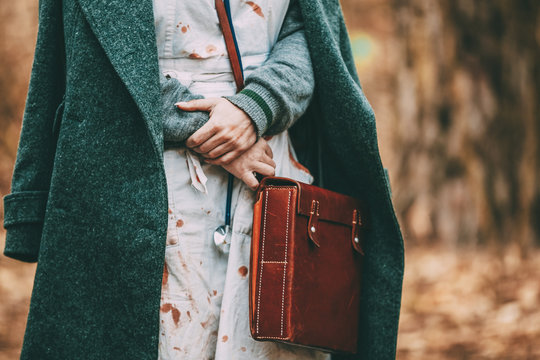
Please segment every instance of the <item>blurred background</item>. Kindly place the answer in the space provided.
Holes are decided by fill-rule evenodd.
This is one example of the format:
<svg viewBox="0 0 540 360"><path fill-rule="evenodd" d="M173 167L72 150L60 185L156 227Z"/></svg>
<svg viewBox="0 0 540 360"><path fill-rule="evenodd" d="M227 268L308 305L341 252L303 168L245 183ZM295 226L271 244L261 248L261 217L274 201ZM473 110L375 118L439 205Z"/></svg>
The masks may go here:
<svg viewBox="0 0 540 360"><path fill-rule="evenodd" d="M398 359L540 359L540 158L540 1L530 0L341 0L362 85L375 110L382 158L390 173L394 202L405 238L406 264L398 350ZM0 1L0 195L8 194L37 31L37 0ZM35 265L18 263L0 255L0 359L18 358L27 315ZM0 246L3 250L4 234L0 229Z"/></svg>

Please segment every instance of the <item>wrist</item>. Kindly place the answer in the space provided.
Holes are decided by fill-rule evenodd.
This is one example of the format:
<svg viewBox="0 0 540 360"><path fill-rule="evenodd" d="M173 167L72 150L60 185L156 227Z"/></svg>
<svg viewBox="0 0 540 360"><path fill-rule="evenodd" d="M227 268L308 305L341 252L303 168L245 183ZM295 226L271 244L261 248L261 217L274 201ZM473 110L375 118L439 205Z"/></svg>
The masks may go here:
<svg viewBox="0 0 540 360"><path fill-rule="evenodd" d="M240 92L232 96L224 97L237 107L243 110L250 118L253 121L258 137L261 137L268 129L272 125L274 116L276 112L278 105L275 99L267 89L260 85L252 83Z"/></svg>

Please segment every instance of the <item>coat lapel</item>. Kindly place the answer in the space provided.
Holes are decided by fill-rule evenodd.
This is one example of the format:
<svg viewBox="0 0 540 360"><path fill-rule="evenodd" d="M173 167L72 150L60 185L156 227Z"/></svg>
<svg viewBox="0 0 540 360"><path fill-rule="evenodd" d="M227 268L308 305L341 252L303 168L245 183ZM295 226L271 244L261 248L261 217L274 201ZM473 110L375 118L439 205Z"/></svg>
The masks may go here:
<svg viewBox="0 0 540 360"><path fill-rule="evenodd" d="M158 54L156 43L152 0L78 0L85 15L93 31L118 74L126 86L142 114L156 151L160 157L163 142L160 99Z"/></svg>

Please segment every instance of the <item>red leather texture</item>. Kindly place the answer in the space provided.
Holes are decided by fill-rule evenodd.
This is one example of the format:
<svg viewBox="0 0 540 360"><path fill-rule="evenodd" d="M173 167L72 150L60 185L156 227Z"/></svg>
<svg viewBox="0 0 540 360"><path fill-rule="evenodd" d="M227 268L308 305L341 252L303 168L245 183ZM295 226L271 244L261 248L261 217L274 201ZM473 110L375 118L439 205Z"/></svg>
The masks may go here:
<svg viewBox="0 0 540 360"><path fill-rule="evenodd" d="M250 328L253 339L279 341L335 352L356 353L358 338L358 315L360 291L362 256L362 227L364 223L361 203L356 199L307 184L284 178L268 177L261 181L254 210L253 235L251 253L250 290Z"/></svg>

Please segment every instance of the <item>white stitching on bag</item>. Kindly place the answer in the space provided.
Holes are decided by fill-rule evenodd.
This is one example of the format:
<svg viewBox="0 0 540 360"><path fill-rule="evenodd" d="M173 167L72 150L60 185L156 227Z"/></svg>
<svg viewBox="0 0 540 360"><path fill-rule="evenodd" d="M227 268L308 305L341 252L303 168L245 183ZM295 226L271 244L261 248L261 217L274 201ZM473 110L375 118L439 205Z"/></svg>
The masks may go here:
<svg viewBox="0 0 540 360"><path fill-rule="evenodd" d="M267 212L268 198L269 192L266 190L265 200L265 206L263 224L262 232L263 236L262 240L260 265L259 284L257 302L256 329L256 333L260 333L259 323L260 315L260 309L262 286L262 279L264 264L284 264L283 277L282 297L281 316L281 328L280 333L281 337L258 337L262 339L278 339L287 340L283 337L284 329L284 305L285 299L286 275L288 260L288 239L289 233L290 211L292 192L291 190L296 188L294 187L288 187L285 189L289 189L288 196L286 231L284 261L265 261L264 258L265 241L266 237ZM267 190L282 190L285 188L272 188L270 186Z"/></svg>
<svg viewBox="0 0 540 360"><path fill-rule="evenodd" d="M289 223L290 219L289 215L290 213L291 191L289 191L288 196L287 219L286 228L285 249L285 253L283 279L282 301L281 322L281 335L283 338L284 318L284 307L285 293L286 277L288 249L288 245Z"/></svg>
<svg viewBox="0 0 540 360"><path fill-rule="evenodd" d="M268 192L266 192L265 203L264 219L263 224L263 235L262 246L261 253L262 251L261 258L260 269L259 284L257 304L257 318L256 323L257 333L259 333L259 324L260 304L261 298L262 280L264 260L264 249L266 234L266 226L267 212L268 196Z"/></svg>

